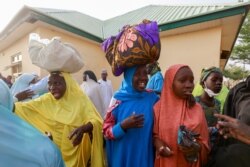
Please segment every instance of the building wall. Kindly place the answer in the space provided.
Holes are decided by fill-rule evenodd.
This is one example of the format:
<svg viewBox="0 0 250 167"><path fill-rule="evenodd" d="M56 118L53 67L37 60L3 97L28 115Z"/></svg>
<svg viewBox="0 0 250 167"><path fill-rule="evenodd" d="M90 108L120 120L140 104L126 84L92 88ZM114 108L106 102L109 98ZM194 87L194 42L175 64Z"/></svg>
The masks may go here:
<svg viewBox="0 0 250 167"><path fill-rule="evenodd" d="M2 53L2 56L0 56L0 72L4 75L2 76L12 75L12 71L9 67L6 71L6 66L12 65L11 64L11 57L19 53L22 55L22 72L34 72L38 74L40 74L40 68L39 68L36 66L32 65L32 64L29 58L28 51L28 35L25 35L24 37L16 41L10 46L0 53Z"/></svg>
<svg viewBox="0 0 250 167"><path fill-rule="evenodd" d="M181 34L172 36L161 36L161 42L162 46L161 51L161 55L159 61L162 70L163 76L168 66L173 64L182 63L190 65L194 73L196 82L200 76L200 72L203 67L219 66L220 58L221 32L221 27L216 27L218 28L209 29L196 32L186 33ZM84 67L78 72L72 75L80 85L82 81L82 75L83 71L88 70L92 70L96 75L99 80L100 76L100 72L102 68L106 68L108 71L108 77L113 83L114 90L118 89L122 79L122 75L119 77L114 77L112 74L111 69L105 57L104 53L101 49L100 44L94 43L87 40L45 28L41 27L34 30L33 32L40 34L41 38L46 38L50 39L55 36L59 36L63 42L67 42L72 44L79 51L83 58L84 63ZM14 43L8 48L2 52L4 56L0 55L0 72L5 76L11 74L11 70L2 70L5 66L10 64L10 57L20 51L23 56L22 64L23 62L23 72L37 72L40 76L44 76L48 74L48 72L39 68L31 63L28 53L28 42L29 34L25 34L23 38L19 40Z"/></svg>
<svg viewBox="0 0 250 167"><path fill-rule="evenodd" d="M104 53L101 49L100 44L94 43L84 39L73 36L60 32L52 30L42 27L41 27L32 31L31 33L38 33L41 38L45 38L50 39L56 36L61 37L61 41L67 43L71 43L79 52L82 56L84 63L84 67L78 72L73 74L73 76L77 81L80 85L82 82L82 73L86 70L92 70L96 75L98 79L101 77L101 72L102 68L106 68L108 72L108 79L112 80L114 89L118 88L120 83L121 77L114 77L112 74L111 69L105 57ZM4 71L4 67L11 64L11 56L16 53L21 52L23 56L22 57L22 65L23 67L22 72L35 72L42 77L49 74L48 72L34 65L33 66L29 57L28 48L28 44L29 34L25 34L23 38L19 40L14 43L8 48L3 51L4 56L0 56L0 71L4 76L11 75L11 69L5 70Z"/></svg>
<svg viewBox="0 0 250 167"><path fill-rule="evenodd" d="M161 37L162 48L161 49L161 55L159 61L162 71L163 75L168 67L173 64L185 64L189 65L192 69L195 77L195 81L199 80L201 70L205 67L215 66L219 67L220 61L220 57L221 35L221 26L216 28L208 29L200 31L193 32L170 36Z"/></svg>

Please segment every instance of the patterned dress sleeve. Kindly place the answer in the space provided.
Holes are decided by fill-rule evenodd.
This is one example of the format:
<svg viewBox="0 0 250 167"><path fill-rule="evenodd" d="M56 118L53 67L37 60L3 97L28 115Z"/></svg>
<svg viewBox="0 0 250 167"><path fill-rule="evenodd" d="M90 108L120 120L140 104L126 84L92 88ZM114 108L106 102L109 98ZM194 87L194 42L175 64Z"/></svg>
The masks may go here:
<svg viewBox="0 0 250 167"><path fill-rule="evenodd" d="M116 123L116 121L114 115L113 116L112 111L121 103L120 101L116 101L114 105L113 105L109 108L104 121L103 128L103 133L105 138L110 139L114 139L122 137L125 133L125 132L121 127L120 123Z"/></svg>

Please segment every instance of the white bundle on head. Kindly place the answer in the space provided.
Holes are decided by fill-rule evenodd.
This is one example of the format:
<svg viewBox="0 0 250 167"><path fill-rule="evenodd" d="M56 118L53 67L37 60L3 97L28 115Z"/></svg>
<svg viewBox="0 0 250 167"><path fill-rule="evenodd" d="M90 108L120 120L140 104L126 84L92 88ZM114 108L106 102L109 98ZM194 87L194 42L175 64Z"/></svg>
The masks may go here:
<svg viewBox="0 0 250 167"><path fill-rule="evenodd" d="M84 66L83 61L81 56L79 52L71 45L66 43L62 43L58 37L55 37L50 40L46 39L40 39L39 35L34 33L30 35L29 44L29 53L32 63L50 72L56 71L60 71L73 73L78 71Z"/></svg>

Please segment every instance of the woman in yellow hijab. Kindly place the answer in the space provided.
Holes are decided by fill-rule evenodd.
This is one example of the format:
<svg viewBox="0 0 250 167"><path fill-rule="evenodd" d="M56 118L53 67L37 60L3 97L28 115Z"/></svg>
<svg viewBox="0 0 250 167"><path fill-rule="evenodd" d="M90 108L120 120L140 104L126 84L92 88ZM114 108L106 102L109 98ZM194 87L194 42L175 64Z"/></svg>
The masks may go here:
<svg viewBox="0 0 250 167"><path fill-rule="evenodd" d="M23 103L19 102L15 104L15 113L38 129L43 133L51 133L54 141L58 146L62 152L63 158L67 167L86 167L90 165L92 167L104 167L103 148L102 125L103 121L93 105L85 94L81 90L79 86L69 73L61 72L51 72L48 82L49 93L46 94L34 100Z"/></svg>

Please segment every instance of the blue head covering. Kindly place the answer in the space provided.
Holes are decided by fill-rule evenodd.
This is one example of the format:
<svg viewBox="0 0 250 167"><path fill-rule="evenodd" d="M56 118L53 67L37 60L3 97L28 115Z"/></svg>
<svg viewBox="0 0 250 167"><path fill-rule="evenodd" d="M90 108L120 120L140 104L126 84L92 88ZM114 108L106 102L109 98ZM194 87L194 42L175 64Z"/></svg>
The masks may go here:
<svg viewBox="0 0 250 167"><path fill-rule="evenodd" d="M0 93L1 91L0 98L0 106L1 106L5 108L9 111L12 111L13 109L13 105L14 105L13 101L13 97L10 92L9 88L6 84L1 78L0 80Z"/></svg>
<svg viewBox="0 0 250 167"><path fill-rule="evenodd" d="M47 137L43 135L36 129L32 126L17 116L12 112L13 106L13 99L9 89L7 85L0 79L0 132L1 136L0 145L0 158L1 166L43 166L50 167L54 166L63 167L65 166L60 152L56 145Z"/></svg>
<svg viewBox="0 0 250 167"><path fill-rule="evenodd" d="M134 98L139 98L143 97L146 92L147 91L140 92L142 91L137 91L133 86L133 77L138 66L134 66L134 67L127 68L124 72L124 80L122 82L120 89L114 94L114 98L118 100L124 101L133 99Z"/></svg>
<svg viewBox="0 0 250 167"><path fill-rule="evenodd" d="M25 73L23 74L17 78L17 79L14 83L11 88L11 91L12 95L15 95L21 91L23 91L27 88L29 87L30 83L33 79L37 77L35 74L31 74Z"/></svg>

